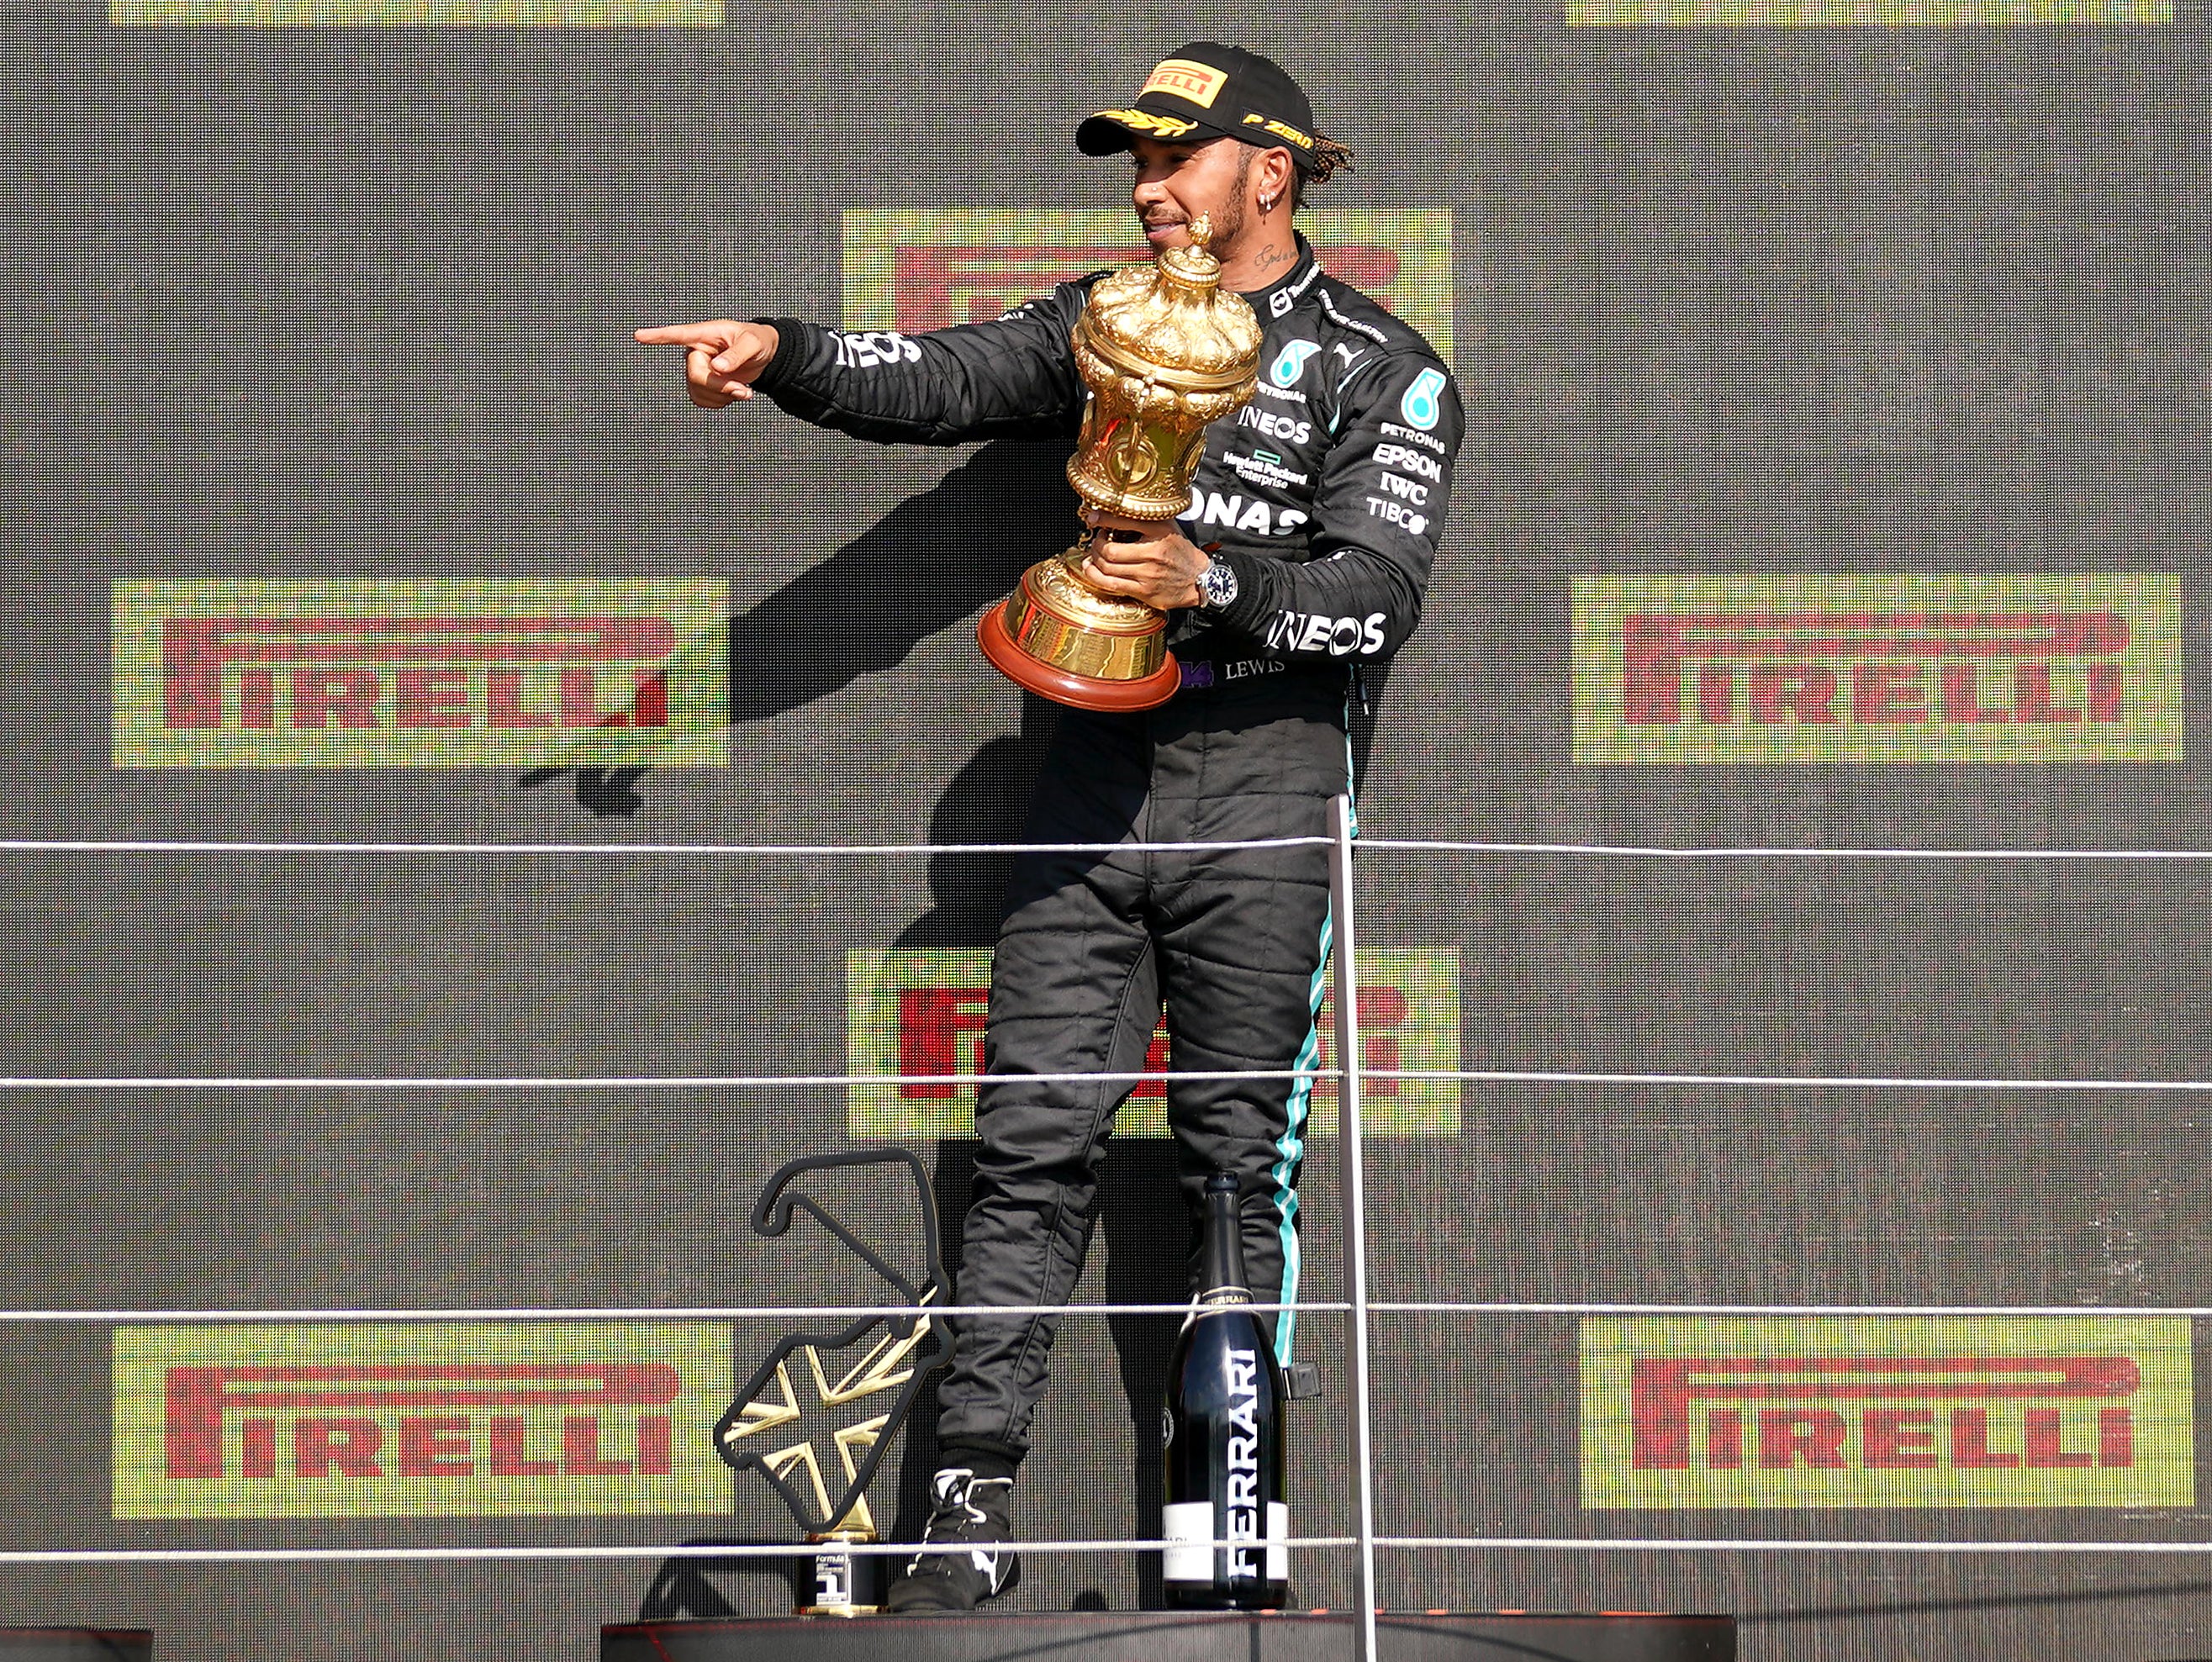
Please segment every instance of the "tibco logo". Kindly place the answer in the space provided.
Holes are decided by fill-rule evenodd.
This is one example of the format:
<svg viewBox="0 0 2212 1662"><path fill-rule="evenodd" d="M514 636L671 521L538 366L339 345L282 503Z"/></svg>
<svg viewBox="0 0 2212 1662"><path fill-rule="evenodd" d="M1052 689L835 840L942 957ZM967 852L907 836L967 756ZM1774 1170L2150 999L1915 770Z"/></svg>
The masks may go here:
<svg viewBox="0 0 2212 1662"><path fill-rule="evenodd" d="M665 1410L683 1388L677 1368L661 1363L351 1364L178 1366L165 1370L164 1473L168 1479L355 1479L667 1476L672 1471L672 1416ZM550 1413L560 1417L557 1435L544 1421Z"/></svg>
<svg viewBox="0 0 2212 1662"><path fill-rule="evenodd" d="M2127 1400L2142 1384L2137 1363L2121 1355L2039 1356L1740 1356L1637 1360L1632 1373L1632 1464L1644 1471L1936 1470L1962 1471L2125 1469L2135 1464L2135 1424ZM2094 1404L2094 1424L2068 1414L2068 1406Z"/></svg>

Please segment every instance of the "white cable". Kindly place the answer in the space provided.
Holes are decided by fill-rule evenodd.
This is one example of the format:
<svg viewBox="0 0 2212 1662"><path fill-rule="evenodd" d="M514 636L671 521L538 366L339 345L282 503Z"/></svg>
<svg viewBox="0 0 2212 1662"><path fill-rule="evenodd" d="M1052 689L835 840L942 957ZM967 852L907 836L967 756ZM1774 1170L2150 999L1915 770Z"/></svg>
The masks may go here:
<svg viewBox="0 0 2212 1662"><path fill-rule="evenodd" d="M1362 1067L1365 1078L1428 1079L1510 1083L1571 1083L1820 1089L1985 1090L1989 1091L2144 1090L2196 1092L2212 1091L2212 1081L1973 1078L1929 1077L1840 1076L1783 1076L1681 1073L1592 1073L1549 1071L1395 1070Z"/></svg>
<svg viewBox="0 0 2212 1662"><path fill-rule="evenodd" d="M0 1089L161 1090L166 1089L279 1090L342 1089L459 1090L728 1089L751 1088L1073 1083L1100 1082L1279 1080L1335 1078L1335 1069L1248 1071L1093 1072L994 1076L970 1073L913 1075L782 1075L549 1077L316 1077L313 1076L80 1077L64 1076L0 1077Z"/></svg>
<svg viewBox="0 0 2212 1662"><path fill-rule="evenodd" d="M768 1559L808 1556L821 1549L811 1544L776 1544L585 1545L401 1548L151 1549L0 1550L0 1566L259 1562L377 1562L623 1559ZM2201 1555L2212 1553L2212 1541L2053 1541L1808 1540L1636 1538L1483 1537L1376 1537L1376 1547L1403 1550L1904 1554L2076 1554ZM1070 1554L1154 1552L1195 1543L1141 1540L1006 1543L1016 1552ZM833 1550L858 1556L906 1556L920 1550L920 1543L841 1543ZM1268 1544L1297 1550L1339 1549L1356 1545L1356 1537L1294 1538ZM1247 1541L1213 1541L1215 1548L1255 1545Z"/></svg>
<svg viewBox="0 0 2212 1662"><path fill-rule="evenodd" d="M924 855L998 855L1038 852L1194 852L1328 846L1325 835L1217 841L1000 843L987 844L763 845L692 843L358 842L191 840L0 840L0 852L27 852L362 854L368 855L496 855L678 856L721 855L758 858Z"/></svg>
<svg viewBox="0 0 2212 1662"><path fill-rule="evenodd" d="M1984 848L1980 849L1770 846L1686 847L1659 846L1464 841L1363 837L1358 840L1363 849L1684 859L1985 860L1993 861L2049 860L2185 861L2212 859L2212 850Z"/></svg>
<svg viewBox="0 0 2212 1662"><path fill-rule="evenodd" d="M788 1558L825 1550L866 1556L911 1556L921 1549L918 1542L811 1544L797 1542L787 1544L580 1545L404 1548L151 1549L0 1550L0 1566L132 1563L461 1562L489 1560ZM1260 1544L1305 1550L1352 1545L1351 1537L1320 1537L1265 1542L1217 1540L1210 1544L1145 1540L1006 1543L1010 1550L1036 1553L1116 1553L1209 1544L1216 1548L1250 1548Z"/></svg>
<svg viewBox="0 0 2212 1662"><path fill-rule="evenodd" d="M922 855L1000 855L1035 852L1188 852L1328 846L1325 836L1175 842L803 845L673 843L349 842L195 840L0 840L0 852L25 852L547 855L728 856L768 858ZM1893 848L1774 846L1675 847L1661 846L1495 842L1360 837L1358 846L1367 849L1673 859L2029 860L2188 861L2212 859L2212 850Z"/></svg>
<svg viewBox="0 0 2212 1662"><path fill-rule="evenodd" d="M1610 1302L1591 1301L1377 1301L1370 1302L1370 1311L1398 1313L1758 1317L1984 1318L1995 1319L2085 1319L2212 1318L2212 1307L2076 1305L2058 1306L1890 1305Z"/></svg>
<svg viewBox="0 0 2212 1662"><path fill-rule="evenodd" d="M164 1090L493 1090L900 1087L903 1086L1205 1081L1339 1079L1340 1069L1103 1072L994 1076L969 1073L915 1075L753 1075L548 1077L317 1077L312 1076L105 1077L56 1076L0 1077L0 1089ZM1470 1083L1747 1087L1768 1089L1969 1090L2000 1092L2100 1091L2212 1092L2212 1081L2159 1080L1974 1078L1912 1076L1784 1076L1680 1073L1595 1073L1553 1071L1361 1069L1364 1077L1405 1080L1450 1080Z"/></svg>
<svg viewBox="0 0 2212 1662"><path fill-rule="evenodd" d="M945 1306L929 1305L628 1307L536 1307L286 1309L133 1310L61 1309L0 1311L0 1323L86 1323L89 1324L382 1322L407 1323L536 1320L638 1322L747 1319L844 1320L919 1316L992 1318L1046 1315L1115 1316L1122 1315L1186 1316L1192 1307L1188 1301L1177 1303ZM1241 1307L1255 1311L1340 1313L1350 1307L1343 1302L1303 1301L1293 1304L1255 1302Z"/></svg>
<svg viewBox="0 0 2212 1662"><path fill-rule="evenodd" d="M1797 1552L1942 1554L2212 1554L2212 1541L2133 1541L2121 1542L1705 1539L1515 1537L1425 1538L1377 1538L1376 1545L1394 1548L1463 1550L1663 1551Z"/></svg>
<svg viewBox="0 0 2212 1662"><path fill-rule="evenodd" d="M850 1320L919 1316L983 1318L1044 1315L1083 1317L1182 1316L1189 1311L1187 1303L961 1306L947 1305L531 1307L278 1309L0 1309L0 1324L153 1325L156 1324L398 1323L540 1321ZM1395 1314L1704 1317L1948 1318L2002 1319L2212 1319L2212 1306L2043 1306L1694 1303L1609 1301L1372 1301L1366 1306L1371 1313ZM1346 1313L1352 1307L1344 1301L1318 1300L1245 1306L1263 1313L1293 1309L1302 1315Z"/></svg>

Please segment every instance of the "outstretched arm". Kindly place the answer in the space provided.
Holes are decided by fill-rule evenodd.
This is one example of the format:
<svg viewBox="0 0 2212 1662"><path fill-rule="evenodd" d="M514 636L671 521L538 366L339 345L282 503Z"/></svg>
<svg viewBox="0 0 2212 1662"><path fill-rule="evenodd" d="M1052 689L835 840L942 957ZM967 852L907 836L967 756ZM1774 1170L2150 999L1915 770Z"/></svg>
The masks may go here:
<svg viewBox="0 0 2212 1662"><path fill-rule="evenodd" d="M1074 367L1069 331L1088 295L1087 282L1061 284L1052 294L1015 308L1000 318L909 336L890 331L840 331L793 318L744 324L726 319L637 331L644 345L676 345L685 352L687 392L702 408L717 409L758 393L803 421L877 441L951 445L997 438L1063 436L1080 412L1085 390Z"/></svg>

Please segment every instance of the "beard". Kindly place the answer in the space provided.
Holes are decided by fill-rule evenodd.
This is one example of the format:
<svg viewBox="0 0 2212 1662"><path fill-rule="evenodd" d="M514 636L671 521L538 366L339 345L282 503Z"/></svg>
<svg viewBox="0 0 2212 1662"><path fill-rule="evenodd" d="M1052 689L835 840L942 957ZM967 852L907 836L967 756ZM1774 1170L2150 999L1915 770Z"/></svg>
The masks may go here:
<svg viewBox="0 0 2212 1662"><path fill-rule="evenodd" d="M1249 176L1255 152L1253 148L1231 138L1219 141L1237 144L1238 153L1237 169L1232 185L1220 203L1201 211L1211 220L1208 251L1217 259L1231 258L1248 225L1246 202L1249 189ZM1140 224L1147 224L1140 209L1138 215Z"/></svg>
<svg viewBox="0 0 2212 1662"><path fill-rule="evenodd" d="M1250 146L1237 142L1240 153L1233 187L1218 211L1208 250L1218 260L1231 258L1247 225L1245 203L1249 190L1249 175L1255 152Z"/></svg>

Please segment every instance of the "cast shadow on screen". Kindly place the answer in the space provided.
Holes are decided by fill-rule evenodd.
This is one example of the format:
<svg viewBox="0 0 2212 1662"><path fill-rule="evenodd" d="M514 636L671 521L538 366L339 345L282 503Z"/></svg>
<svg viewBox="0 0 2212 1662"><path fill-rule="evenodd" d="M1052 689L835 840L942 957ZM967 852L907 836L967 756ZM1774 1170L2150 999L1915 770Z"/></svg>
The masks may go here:
<svg viewBox="0 0 2212 1662"><path fill-rule="evenodd" d="M1065 450L1055 445L998 440L983 446L931 489L908 499L853 542L730 622L730 724L738 730L815 702L866 675L896 667L923 640L961 624L993 600L1006 595L1025 567L1065 546L1077 527L1077 501L1064 476ZM525 789L571 776L577 802L597 816L635 816L642 808L647 767L543 767L520 776ZM732 760L744 766L741 734ZM978 656L975 673L992 674Z"/></svg>
<svg viewBox="0 0 2212 1662"><path fill-rule="evenodd" d="M1107 1303L1180 1304L1188 1295L1191 1245L1187 1229L1161 1228L1161 1216L1183 1216L1175 1143L1166 1138L1109 1138L1099 1180L1097 1228L1103 1236L1107 1260L1104 1284L1083 1295ZM1162 1525L1163 1457L1160 1410L1178 1323L1171 1317L1107 1318L1133 1432L1133 1469L1098 1474L1102 1483L1127 1483L1137 1538L1158 1538ZM939 1460L935 1430L938 1405L933 1380L918 1398L902 1453L890 1539L917 1538L929 1513L931 1479ZM939 1143L933 1179L948 1265L957 1276L963 1225L974 1174L976 1143L948 1137ZM1039 1467L1027 1491L1033 1495L1083 1486L1069 1483L1069 1467L1085 1458L1081 1444L1064 1435L1042 1441L1026 1464ZM1161 1609L1164 1600L1157 1556L1139 1556L1139 1607ZM1037 1535L1062 1526L1032 1513L1016 1517L1017 1532ZM1103 1595L1087 1588L1075 1595L1073 1609L1107 1609ZM1077 1331L1072 1324L1063 1324L1055 1367Z"/></svg>
<svg viewBox="0 0 2212 1662"><path fill-rule="evenodd" d="M802 1549L794 1548L790 1557L769 1559L740 1556L726 1558L684 1556L664 1562L641 1599L636 1620L644 1621L723 1619L745 1613L711 1577L767 1578L782 1581L796 1608L811 1594L812 1561ZM685 1540L684 1546L758 1547L791 1545L787 1540L728 1536L703 1536Z"/></svg>

